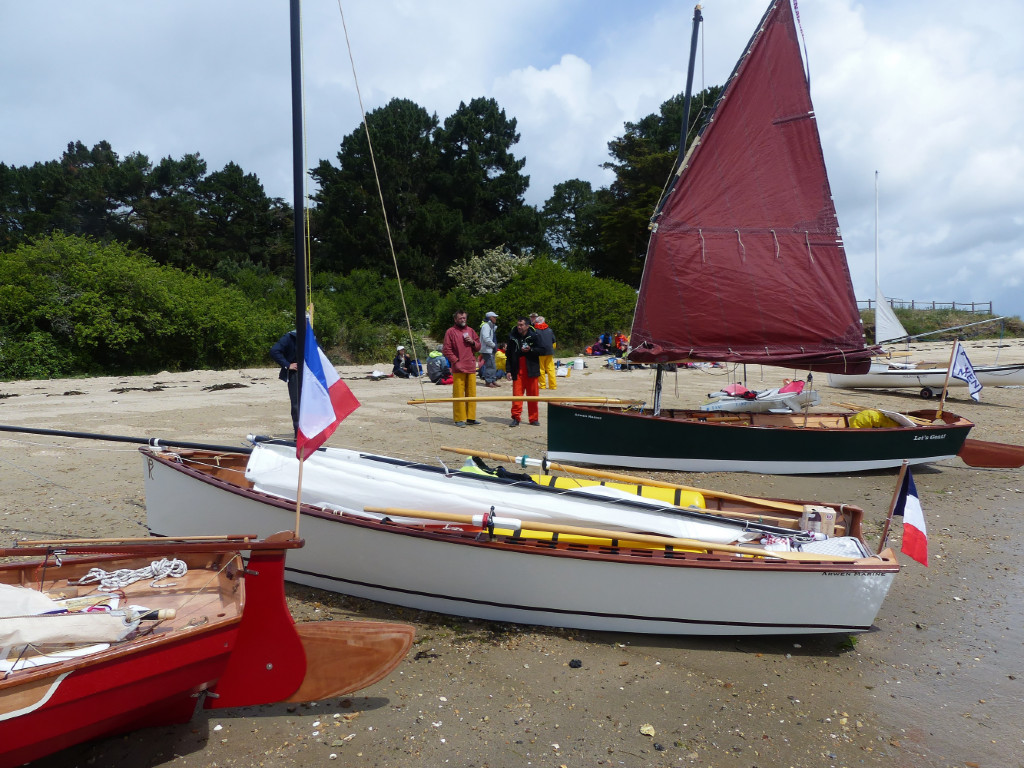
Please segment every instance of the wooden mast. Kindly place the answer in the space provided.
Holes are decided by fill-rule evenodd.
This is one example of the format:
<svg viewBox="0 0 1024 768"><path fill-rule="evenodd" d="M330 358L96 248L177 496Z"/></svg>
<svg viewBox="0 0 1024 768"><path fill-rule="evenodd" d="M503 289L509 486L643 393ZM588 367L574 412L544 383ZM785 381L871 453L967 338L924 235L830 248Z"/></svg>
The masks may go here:
<svg viewBox="0 0 1024 768"><path fill-rule="evenodd" d="M696 47L700 24L702 20L701 5L697 4L694 9L690 50L684 100L684 108L680 133L678 155L673 171L674 179L666 193L662 198L652 219L656 219L674 187L678 172L684 160L687 148L686 141L688 133L690 107L695 63ZM656 377L653 398L653 415L658 416L660 412L664 368L662 363L658 363L656 367Z"/></svg>

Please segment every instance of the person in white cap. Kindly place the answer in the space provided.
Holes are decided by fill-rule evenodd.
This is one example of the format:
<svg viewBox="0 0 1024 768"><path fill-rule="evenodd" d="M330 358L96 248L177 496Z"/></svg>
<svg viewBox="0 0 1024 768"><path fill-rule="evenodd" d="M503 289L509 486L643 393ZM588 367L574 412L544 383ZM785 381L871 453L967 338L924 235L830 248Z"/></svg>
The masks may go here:
<svg viewBox="0 0 1024 768"><path fill-rule="evenodd" d="M480 338L481 346L480 351L482 362L479 375L485 382L484 386L491 388L498 388L498 374L495 364L495 355L497 347L496 340L496 323L498 315L492 311L485 312L485 318L480 330Z"/></svg>
<svg viewBox="0 0 1024 768"><path fill-rule="evenodd" d="M396 354L393 360L393 375L398 377L405 378L418 375L415 364L410 355L405 352L405 347L400 345L396 347Z"/></svg>

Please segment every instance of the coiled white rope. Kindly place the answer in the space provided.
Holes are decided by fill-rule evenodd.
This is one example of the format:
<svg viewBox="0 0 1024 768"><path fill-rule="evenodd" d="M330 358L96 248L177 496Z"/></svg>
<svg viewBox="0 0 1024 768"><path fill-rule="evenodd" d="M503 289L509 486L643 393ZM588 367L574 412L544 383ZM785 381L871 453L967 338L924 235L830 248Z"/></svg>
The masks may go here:
<svg viewBox="0 0 1024 768"><path fill-rule="evenodd" d="M137 569L121 569L109 572L99 568L93 568L74 584L78 585L98 583L100 591L109 592L116 591L137 581L145 579L152 579L150 586L154 588L163 588L175 586L175 583L157 584L160 580L168 578L179 578L187 573L187 564L179 559L170 560L166 558L157 561L153 561L149 567Z"/></svg>

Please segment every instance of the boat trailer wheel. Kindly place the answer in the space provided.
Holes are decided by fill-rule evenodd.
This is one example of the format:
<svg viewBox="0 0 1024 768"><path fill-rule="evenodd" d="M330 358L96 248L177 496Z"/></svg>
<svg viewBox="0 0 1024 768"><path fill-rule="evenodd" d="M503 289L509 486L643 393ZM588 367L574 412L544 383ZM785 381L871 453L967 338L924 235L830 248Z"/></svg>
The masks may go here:
<svg viewBox="0 0 1024 768"><path fill-rule="evenodd" d="M923 399L931 399L935 394L933 390L929 387L923 387L920 392L920 397Z"/></svg>

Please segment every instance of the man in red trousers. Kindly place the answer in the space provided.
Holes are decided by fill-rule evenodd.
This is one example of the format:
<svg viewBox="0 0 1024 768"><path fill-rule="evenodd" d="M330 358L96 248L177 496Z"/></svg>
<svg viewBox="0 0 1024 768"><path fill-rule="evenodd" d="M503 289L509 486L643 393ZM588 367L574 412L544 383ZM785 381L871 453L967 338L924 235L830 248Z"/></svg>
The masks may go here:
<svg viewBox="0 0 1024 768"><path fill-rule="evenodd" d="M510 335L507 344L506 375L513 383L513 396L527 395L536 397L539 392L538 378L540 374L539 353L540 355L539 340L527 317L520 317ZM511 410L511 427L518 427L521 420L523 405L522 401L514 401ZM539 426L539 407L537 401L530 401L528 405L529 423L534 426Z"/></svg>

